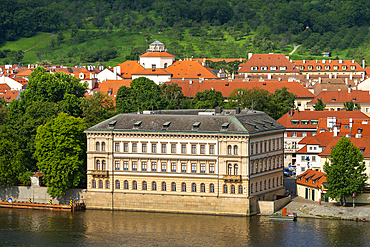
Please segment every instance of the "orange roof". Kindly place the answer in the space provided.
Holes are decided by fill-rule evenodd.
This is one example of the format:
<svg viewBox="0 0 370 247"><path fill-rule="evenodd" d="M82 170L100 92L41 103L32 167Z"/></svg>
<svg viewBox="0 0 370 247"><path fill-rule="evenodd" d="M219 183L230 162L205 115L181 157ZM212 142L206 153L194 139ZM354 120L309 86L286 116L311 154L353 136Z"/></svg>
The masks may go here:
<svg viewBox="0 0 370 247"><path fill-rule="evenodd" d="M348 72L355 71L353 72L366 71L354 60L296 60L292 62L296 65L296 67L297 71L312 72ZM312 66L312 70L308 70L308 66ZM334 70L334 66L338 66L338 70ZM346 69L345 69L341 66L346 66ZM351 65L352 67L354 69L351 69ZM327 69L324 68L326 67Z"/></svg>
<svg viewBox="0 0 370 247"><path fill-rule="evenodd" d="M323 132L311 137L306 137L302 139L299 143L300 144L318 145L322 147L326 147L333 137L334 132Z"/></svg>
<svg viewBox="0 0 370 247"><path fill-rule="evenodd" d="M19 93L19 90L8 90L5 92L0 94L0 100L1 98L5 99L6 102L10 102L14 99L16 99Z"/></svg>
<svg viewBox="0 0 370 247"><path fill-rule="evenodd" d="M297 184L299 184L316 188L321 188L322 184L326 182L326 179L325 174L327 173L315 171L308 169L303 173L297 176L298 178L296 181Z"/></svg>
<svg viewBox="0 0 370 247"><path fill-rule="evenodd" d="M117 94L119 88L122 86L130 87L131 79L126 79L122 80L107 80L100 83L99 84L100 92L102 92L104 94L111 95L114 99Z"/></svg>
<svg viewBox="0 0 370 247"><path fill-rule="evenodd" d="M172 79L183 79L181 78L190 79L196 79L200 78L209 79L219 79L208 67L202 66L202 64L196 61L175 61L172 65L166 68L166 71L172 74Z"/></svg>
<svg viewBox="0 0 370 247"><path fill-rule="evenodd" d="M370 137L365 137L361 138L349 138L353 144L363 152L363 156L366 158L370 158ZM331 140L326 146L326 148L318 155L323 156L330 156L331 151L332 149L337 143L341 138L342 137L335 137L331 139Z"/></svg>
<svg viewBox="0 0 370 247"><path fill-rule="evenodd" d="M23 85L27 85L28 84L28 80L20 77L16 77L12 78L12 79L22 84Z"/></svg>
<svg viewBox="0 0 370 247"><path fill-rule="evenodd" d="M332 117L340 118L365 119L370 119L367 115L359 111L290 111L284 114L280 119L276 120L286 128L314 128L316 129L318 125L314 120L318 121L322 118L327 119L325 118ZM310 120L306 124L302 124L302 120Z"/></svg>
<svg viewBox="0 0 370 247"><path fill-rule="evenodd" d="M365 67L365 73L368 78L370 75L370 67Z"/></svg>
<svg viewBox="0 0 370 247"><path fill-rule="evenodd" d="M226 63L230 62L239 61L241 62L247 59L241 58L218 58L220 59L214 58L193 58L193 60L195 60L199 62L204 62L208 60L214 62L221 62L225 61Z"/></svg>
<svg viewBox="0 0 370 247"><path fill-rule="evenodd" d="M276 72L274 73L294 72L293 67L294 67L293 63L291 63L285 55L281 54L255 54L245 63L240 65L241 69L237 72L241 73L260 72ZM267 66L267 71L261 71L261 67L264 67L262 66ZM286 67L286 70L282 71L280 71L280 67ZM252 71L252 67L257 67L257 71ZM271 70L271 67L276 67L276 70Z"/></svg>
<svg viewBox="0 0 370 247"><path fill-rule="evenodd" d="M336 104L343 105L344 102L348 101L352 101L355 103L370 103L370 95L369 91L356 90L352 90L350 93L347 91L323 91L317 95L314 99L309 102L308 105L312 105L316 103L317 103L317 99L321 98L323 103L333 105L331 104Z"/></svg>
<svg viewBox="0 0 370 247"><path fill-rule="evenodd" d="M159 52L147 51L147 52L139 56L140 57L175 57L175 56L167 52Z"/></svg>
<svg viewBox="0 0 370 247"><path fill-rule="evenodd" d="M231 81L225 80L205 80L200 83L199 80L192 80L192 84L190 84L190 80L170 80L169 84L173 83L177 83L181 88L182 86L182 91L185 97L194 97L197 92L203 92L204 90L208 90L213 89L222 93L224 97L228 97L235 89L242 88L251 89L255 88L264 89L270 92L270 93L274 93L276 89L280 89L286 87L288 91L294 94L299 98L312 98L315 96L305 88L298 82L278 81L270 80L262 82L258 81L251 81L235 80Z"/></svg>
<svg viewBox="0 0 370 247"><path fill-rule="evenodd" d="M116 65L121 67L121 77L125 79L129 79L132 78L132 73L136 73L145 70L137 61L124 61L126 62Z"/></svg>
<svg viewBox="0 0 370 247"><path fill-rule="evenodd" d="M168 72L164 69L146 69L138 71L132 73L132 75L170 75L172 74Z"/></svg>
<svg viewBox="0 0 370 247"><path fill-rule="evenodd" d="M370 128L369 119L366 115L366 118L360 119L352 119L352 127L351 129L350 123L350 119L348 118L344 119L338 118L335 121L335 126L339 131L338 136L344 136L342 135L348 136L346 135L355 136L357 133L358 129L362 129L362 136L370 136ZM318 132L327 131L332 131L332 129L328 128L327 125L327 119L324 118L319 120L319 125L318 123L317 128ZM348 111L343 111L341 112L345 113ZM358 112L360 111L356 111L354 112Z"/></svg>
<svg viewBox="0 0 370 247"><path fill-rule="evenodd" d="M20 72L15 75L18 77L27 77L34 71L30 69L27 69L27 70Z"/></svg>
<svg viewBox="0 0 370 247"><path fill-rule="evenodd" d="M12 89L5 83L0 83L0 93L5 93L5 91L8 91Z"/></svg>

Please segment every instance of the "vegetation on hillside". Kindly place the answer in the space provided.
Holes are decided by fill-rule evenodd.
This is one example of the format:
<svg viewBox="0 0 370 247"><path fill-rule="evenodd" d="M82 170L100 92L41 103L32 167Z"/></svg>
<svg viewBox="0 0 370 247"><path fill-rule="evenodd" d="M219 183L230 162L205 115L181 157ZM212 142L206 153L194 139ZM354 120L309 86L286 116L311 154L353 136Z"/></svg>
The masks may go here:
<svg viewBox="0 0 370 247"><path fill-rule="evenodd" d="M148 43L156 39L165 43L170 52L180 58L190 57L225 58L246 58L248 52L261 53L271 52L288 54L293 48L293 43L301 45L293 56L293 59L319 59L323 51L331 52L333 57L360 60L364 58L370 60L369 38L370 12L370 2L364 0L354 1L340 0L336 1L320 0L308 2L303 0L282 1L252 0L144 0L140 1L118 0L94 0L80 1L64 0L60 1L50 0L29 1L17 0L6 1L0 0L2 8L0 19L0 43L4 43L0 50L0 62L34 63L47 60L53 63L75 65L97 63L108 65L114 65L127 59L135 59L147 49ZM19 39L29 39L34 36L38 41L29 46L39 45L25 52L24 57L14 57L19 50L25 51L24 42L17 43ZM40 40L38 32L50 32L50 36Z"/></svg>

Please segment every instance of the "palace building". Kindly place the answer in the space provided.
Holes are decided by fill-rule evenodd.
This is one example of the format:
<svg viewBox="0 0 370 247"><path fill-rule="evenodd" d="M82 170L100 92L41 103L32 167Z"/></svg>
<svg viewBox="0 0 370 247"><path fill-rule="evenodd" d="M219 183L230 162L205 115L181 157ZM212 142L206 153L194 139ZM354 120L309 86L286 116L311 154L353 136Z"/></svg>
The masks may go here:
<svg viewBox="0 0 370 247"><path fill-rule="evenodd" d="M285 128L263 112L237 109L233 110L224 110L218 108L211 110L172 110L150 111L118 115L86 130L87 140L87 176L88 184L84 199L88 208L122 210L235 215L252 215L258 213L258 201L274 201L284 195L283 178L283 136Z"/></svg>

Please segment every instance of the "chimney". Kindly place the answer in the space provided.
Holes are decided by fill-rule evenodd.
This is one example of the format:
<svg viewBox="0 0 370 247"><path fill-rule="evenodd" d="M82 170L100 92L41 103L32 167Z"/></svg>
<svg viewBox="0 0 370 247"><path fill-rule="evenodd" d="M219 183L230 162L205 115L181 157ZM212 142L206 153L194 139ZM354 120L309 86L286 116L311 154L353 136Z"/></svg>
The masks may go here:
<svg viewBox="0 0 370 247"><path fill-rule="evenodd" d="M234 73L232 73L232 79L236 78L235 77Z"/></svg>
<svg viewBox="0 0 370 247"><path fill-rule="evenodd" d="M305 60L303 60L303 64L305 64Z"/></svg>
<svg viewBox="0 0 370 247"><path fill-rule="evenodd" d="M321 77L319 77L319 84L321 84Z"/></svg>
<svg viewBox="0 0 370 247"><path fill-rule="evenodd" d="M337 74L334 74L334 78L336 79L337 78Z"/></svg>
<svg viewBox="0 0 370 247"><path fill-rule="evenodd" d="M203 58L203 63L205 63L206 62L206 58Z"/></svg>
<svg viewBox="0 0 370 247"><path fill-rule="evenodd" d="M278 79L279 83L281 81L281 77L279 77ZM370 89L369 92L370 94Z"/></svg>
<svg viewBox="0 0 370 247"><path fill-rule="evenodd" d="M329 60L329 64L331 64L331 60Z"/></svg>
<svg viewBox="0 0 370 247"><path fill-rule="evenodd" d="M364 70L365 68L365 60L362 60L362 66Z"/></svg>
<svg viewBox="0 0 370 247"><path fill-rule="evenodd" d="M348 85L348 78L345 78L345 84Z"/></svg>
<svg viewBox="0 0 370 247"><path fill-rule="evenodd" d="M30 64L28 64L28 69L30 69Z"/></svg>
<svg viewBox="0 0 370 247"><path fill-rule="evenodd" d="M253 53L248 53L248 61L253 55Z"/></svg>
<svg viewBox="0 0 370 247"><path fill-rule="evenodd" d="M339 64L342 64L343 62L343 60L339 60Z"/></svg>
<svg viewBox="0 0 370 247"><path fill-rule="evenodd" d="M316 59L316 65L318 61Z"/></svg>
<svg viewBox="0 0 370 247"><path fill-rule="evenodd" d="M189 85L192 85L192 80L189 80Z"/></svg>
<svg viewBox="0 0 370 247"><path fill-rule="evenodd" d="M306 75L306 80L309 80L310 77L308 72Z"/></svg>
<svg viewBox="0 0 370 247"><path fill-rule="evenodd" d="M336 125L333 129L333 137L336 137L338 132L338 129Z"/></svg>
<svg viewBox="0 0 370 247"><path fill-rule="evenodd" d="M351 93L351 88L349 86L348 90L348 93Z"/></svg>
<svg viewBox="0 0 370 247"><path fill-rule="evenodd" d="M354 64L354 60L352 60L352 64Z"/></svg>
<svg viewBox="0 0 370 247"><path fill-rule="evenodd" d="M236 114L240 114L241 112L241 111L240 107L236 107L235 111L236 109Z"/></svg>
<svg viewBox="0 0 370 247"><path fill-rule="evenodd" d="M349 120L349 128L352 129L352 125L353 121L351 117Z"/></svg>
<svg viewBox="0 0 370 247"><path fill-rule="evenodd" d="M202 62L202 66L205 66L205 62Z"/></svg>
<svg viewBox="0 0 370 247"><path fill-rule="evenodd" d="M349 80L352 80L353 78L353 73L350 73L350 77Z"/></svg>
<svg viewBox="0 0 370 247"><path fill-rule="evenodd" d="M326 59L322 60L322 64L325 64L326 61L324 60Z"/></svg>

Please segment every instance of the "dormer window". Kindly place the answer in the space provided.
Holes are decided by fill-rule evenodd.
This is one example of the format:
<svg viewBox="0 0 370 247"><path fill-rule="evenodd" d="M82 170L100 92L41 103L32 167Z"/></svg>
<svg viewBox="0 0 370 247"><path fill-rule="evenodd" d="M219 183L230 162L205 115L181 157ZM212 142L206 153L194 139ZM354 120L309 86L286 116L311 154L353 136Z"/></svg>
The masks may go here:
<svg viewBox="0 0 370 247"><path fill-rule="evenodd" d="M326 65L325 68L326 71L329 71L330 70L330 66Z"/></svg>
<svg viewBox="0 0 370 247"><path fill-rule="evenodd" d="M311 124L313 125L317 125L318 124L318 120L311 120Z"/></svg>
<svg viewBox="0 0 370 247"><path fill-rule="evenodd" d="M315 180L312 180L312 184L315 184Z"/></svg>
<svg viewBox="0 0 370 247"><path fill-rule="evenodd" d="M261 69L261 71L267 71L268 67L266 66L262 66Z"/></svg>
<svg viewBox="0 0 370 247"><path fill-rule="evenodd" d="M300 66L299 69L303 71L305 67L304 66Z"/></svg>
<svg viewBox="0 0 370 247"><path fill-rule="evenodd" d="M134 123L134 129L139 129L139 128L141 125L142 121L138 121Z"/></svg>
<svg viewBox="0 0 370 247"><path fill-rule="evenodd" d="M258 69L258 67L256 66L252 66L251 69L251 71L257 71Z"/></svg>
<svg viewBox="0 0 370 247"><path fill-rule="evenodd" d="M163 130L167 130L169 127L171 123L172 122L167 122L163 123L162 131Z"/></svg>
<svg viewBox="0 0 370 247"><path fill-rule="evenodd" d="M342 66L342 71L346 71L347 70L347 66L343 65Z"/></svg>
<svg viewBox="0 0 370 247"><path fill-rule="evenodd" d="M309 71L312 71L313 70L313 66L310 65L307 67Z"/></svg>
<svg viewBox="0 0 370 247"><path fill-rule="evenodd" d="M309 121L310 120L301 120L301 124L304 125L308 125Z"/></svg>
<svg viewBox="0 0 370 247"><path fill-rule="evenodd" d="M197 131L199 129L201 122L195 122L193 125L192 129L193 131Z"/></svg>
<svg viewBox="0 0 370 247"><path fill-rule="evenodd" d="M113 88L109 88L108 93L107 91L107 95L112 95L113 91Z"/></svg>
<svg viewBox="0 0 370 247"><path fill-rule="evenodd" d="M270 71L276 71L277 69L277 67L275 66L270 66Z"/></svg>
<svg viewBox="0 0 370 247"><path fill-rule="evenodd" d="M319 65L317 67L316 65L316 70L320 71L322 67Z"/></svg>
<svg viewBox="0 0 370 247"><path fill-rule="evenodd" d="M352 71L355 71L356 70L356 66L353 65L350 67Z"/></svg>
<svg viewBox="0 0 370 247"><path fill-rule="evenodd" d="M223 123L221 127L222 132L223 131L227 131L229 126L229 123Z"/></svg>
<svg viewBox="0 0 370 247"><path fill-rule="evenodd" d="M334 98L332 98L332 102L335 102L337 100Z"/></svg>
<svg viewBox="0 0 370 247"><path fill-rule="evenodd" d="M352 101L356 101L356 98L353 98Z"/></svg>
<svg viewBox="0 0 370 247"><path fill-rule="evenodd" d="M299 124L299 120L291 120L291 124L294 125L298 125Z"/></svg>
<svg viewBox="0 0 370 247"><path fill-rule="evenodd" d="M280 66L279 69L281 71L286 71L286 67L284 66Z"/></svg>

